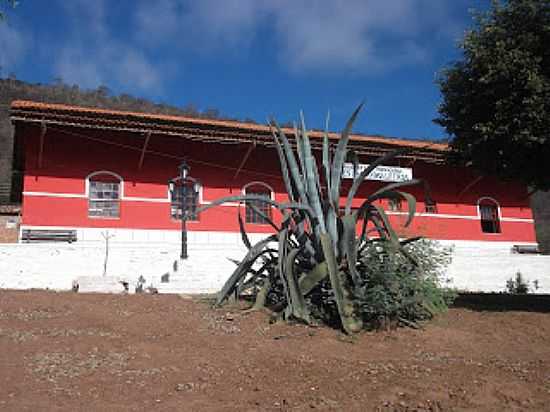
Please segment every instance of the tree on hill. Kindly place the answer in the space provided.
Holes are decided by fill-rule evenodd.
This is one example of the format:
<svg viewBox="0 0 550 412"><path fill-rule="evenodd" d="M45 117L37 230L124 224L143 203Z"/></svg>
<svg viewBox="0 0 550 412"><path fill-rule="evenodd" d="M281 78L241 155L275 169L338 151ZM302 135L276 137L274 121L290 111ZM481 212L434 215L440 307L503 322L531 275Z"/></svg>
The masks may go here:
<svg viewBox="0 0 550 412"><path fill-rule="evenodd" d="M484 173L496 175L505 180L519 180L536 190L550 190L550 169L548 165L550 154L550 3L546 0L509 0L504 3L494 0L491 10L477 15L475 27L467 32L460 45L464 57L443 71L438 81L443 98L436 122L445 128L451 138L451 159L460 163L472 166Z"/></svg>

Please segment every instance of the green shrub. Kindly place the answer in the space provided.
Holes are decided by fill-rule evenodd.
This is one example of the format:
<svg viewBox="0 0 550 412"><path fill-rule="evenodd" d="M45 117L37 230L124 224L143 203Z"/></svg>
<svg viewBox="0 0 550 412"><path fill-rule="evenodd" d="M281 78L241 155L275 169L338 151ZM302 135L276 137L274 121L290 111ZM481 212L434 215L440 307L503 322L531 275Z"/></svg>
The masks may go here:
<svg viewBox="0 0 550 412"><path fill-rule="evenodd" d="M360 270L362 283L354 288L355 297L359 303L364 321L372 327L383 327L400 323L406 325L413 326L419 321L430 319L436 314L446 310L457 294L445 286L444 272L451 261L452 249L443 247L435 241L424 239L404 245L404 253L396 252L390 244L386 242L371 243L363 252Z"/></svg>
<svg viewBox="0 0 550 412"><path fill-rule="evenodd" d="M519 270L516 274L515 279L511 278L507 280L506 285L506 289L507 293L514 294L528 294L530 289L529 285L529 281L524 278Z"/></svg>

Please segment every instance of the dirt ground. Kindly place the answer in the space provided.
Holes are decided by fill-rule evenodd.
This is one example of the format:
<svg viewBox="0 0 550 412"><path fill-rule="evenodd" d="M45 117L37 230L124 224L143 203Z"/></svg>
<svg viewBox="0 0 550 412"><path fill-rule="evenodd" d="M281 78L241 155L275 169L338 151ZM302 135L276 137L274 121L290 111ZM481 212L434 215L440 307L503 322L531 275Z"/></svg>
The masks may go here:
<svg viewBox="0 0 550 412"><path fill-rule="evenodd" d="M427 325L424 330L402 329L394 332L364 333L352 339L335 330L283 324L269 324L265 313L244 313L236 308L212 310L205 300L170 295L89 295L68 293L0 291L0 411L255 411L296 410L381 411L550 410L550 314L522 312L479 312L456 308Z"/></svg>

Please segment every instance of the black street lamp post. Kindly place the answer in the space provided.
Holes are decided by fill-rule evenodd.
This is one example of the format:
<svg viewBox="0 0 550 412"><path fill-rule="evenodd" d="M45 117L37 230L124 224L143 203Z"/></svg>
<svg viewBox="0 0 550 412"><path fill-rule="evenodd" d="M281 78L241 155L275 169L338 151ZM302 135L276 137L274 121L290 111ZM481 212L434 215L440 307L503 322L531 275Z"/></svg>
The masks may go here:
<svg viewBox="0 0 550 412"><path fill-rule="evenodd" d="M190 168L184 160L179 166L179 176L173 179L168 182L171 196L171 199L176 199L179 191L179 196L181 213L180 217L182 222L181 231L181 250L180 259L188 259L187 242L187 229L186 224L188 217L187 202L189 186L191 187L193 199L195 199L198 194L199 188L199 182L195 179L189 176L189 172Z"/></svg>

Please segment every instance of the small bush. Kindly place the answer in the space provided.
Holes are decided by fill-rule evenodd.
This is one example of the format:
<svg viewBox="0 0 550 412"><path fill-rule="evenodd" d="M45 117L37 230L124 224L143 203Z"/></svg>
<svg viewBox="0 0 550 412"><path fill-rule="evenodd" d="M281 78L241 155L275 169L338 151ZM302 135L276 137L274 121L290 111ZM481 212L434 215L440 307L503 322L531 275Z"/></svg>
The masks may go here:
<svg viewBox="0 0 550 412"><path fill-rule="evenodd" d="M444 286L444 272L451 261L452 249L443 247L434 241L424 239L407 244L404 248L404 253L396 253L388 243L373 243L364 251L361 270L363 283L355 288L354 292L361 309L364 321L372 327L386 327L390 325L404 324L412 327L419 321L430 319L436 314L446 310L457 295L454 291Z"/></svg>
<svg viewBox="0 0 550 412"><path fill-rule="evenodd" d="M513 278L508 279L506 283L506 289L507 293L514 294L528 294L530 289L529 285L529 281L527 281L519 271L515 274L515 279ZM538 280L537 285L538 287Z"/></svg>

